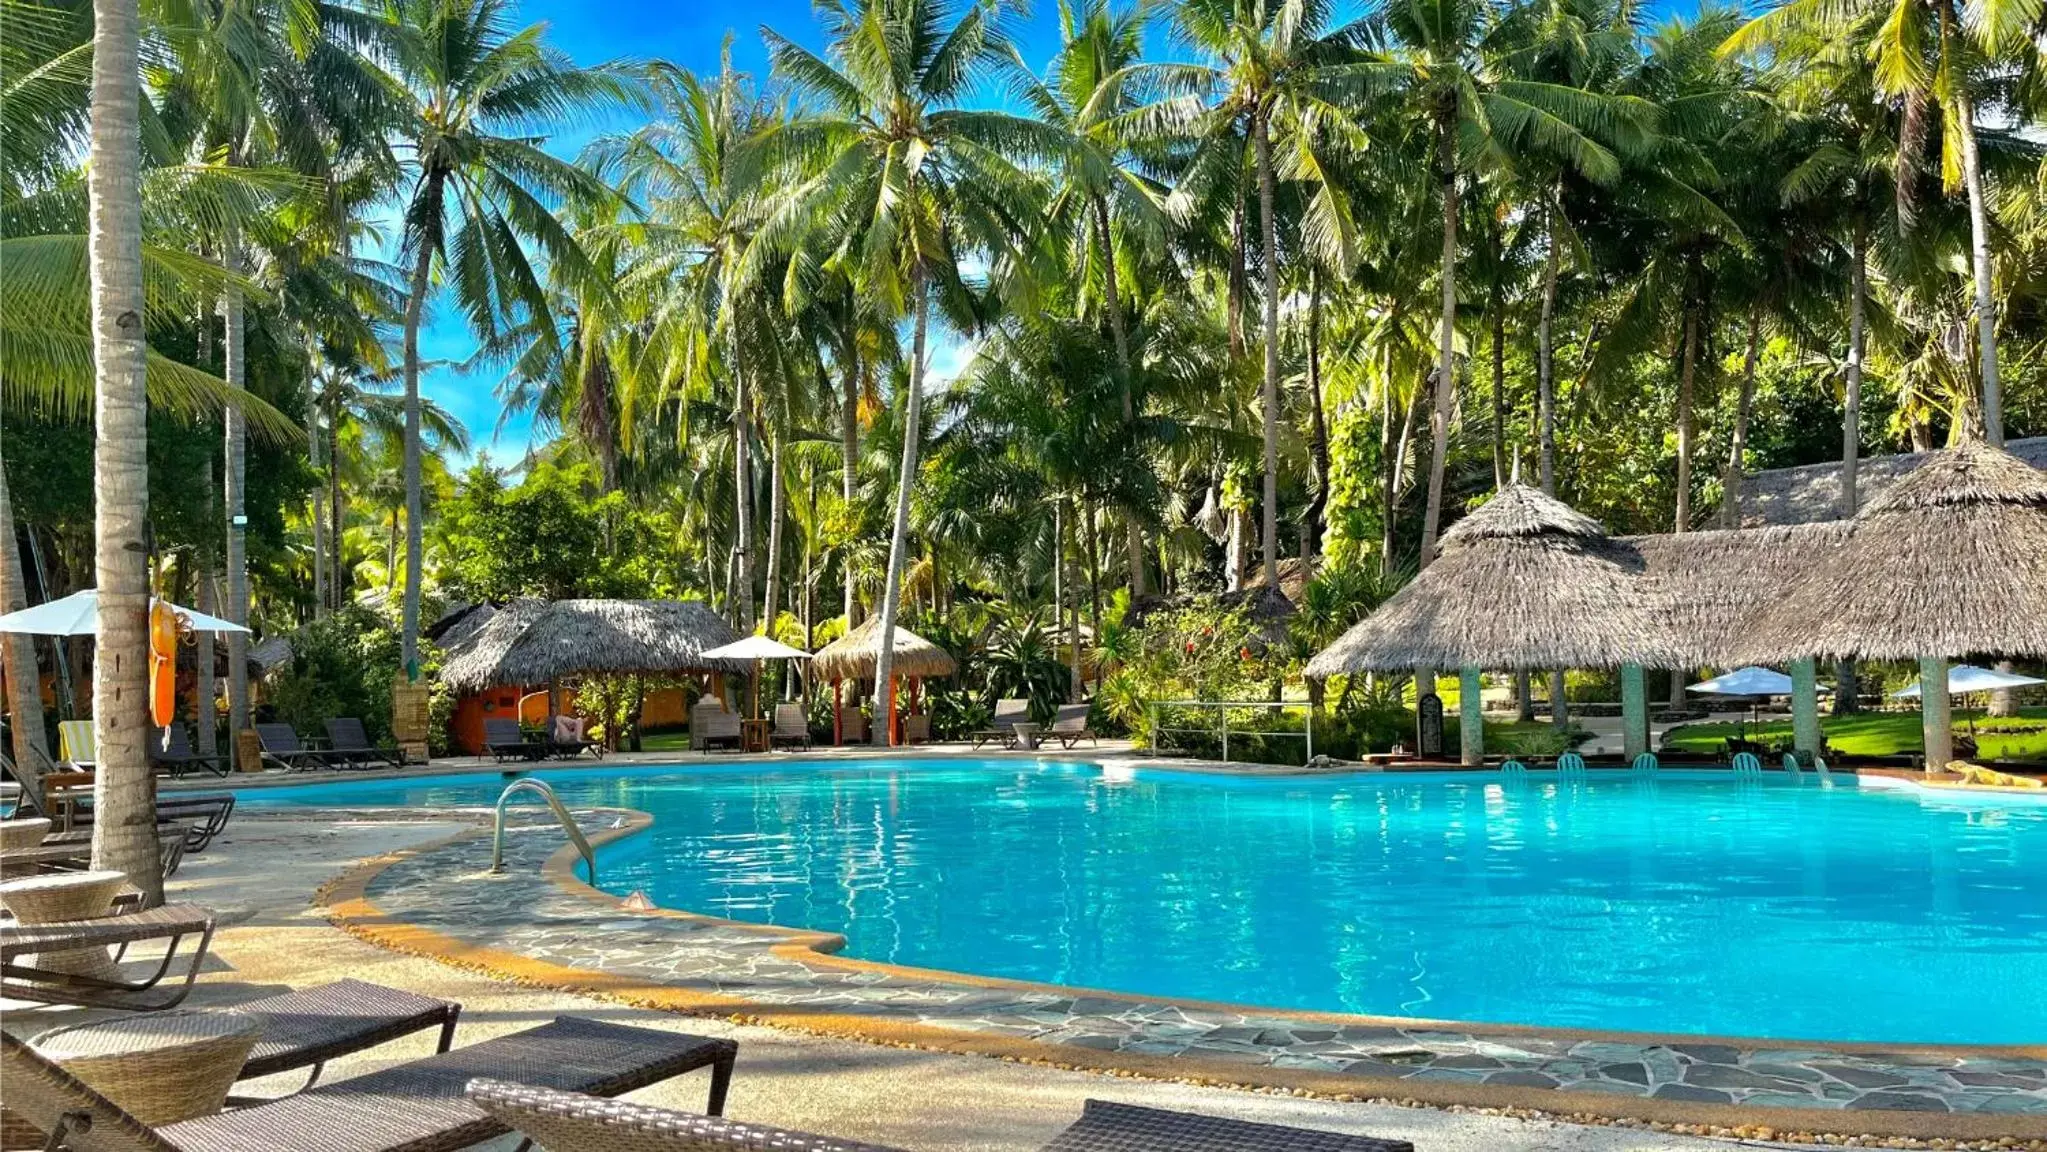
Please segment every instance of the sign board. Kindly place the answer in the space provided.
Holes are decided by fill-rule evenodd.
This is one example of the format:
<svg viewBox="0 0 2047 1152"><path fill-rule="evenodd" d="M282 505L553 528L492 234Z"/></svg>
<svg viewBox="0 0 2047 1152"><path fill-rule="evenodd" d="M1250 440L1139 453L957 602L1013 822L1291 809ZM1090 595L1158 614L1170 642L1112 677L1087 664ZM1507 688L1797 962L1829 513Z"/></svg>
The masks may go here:
<svg viewBox="0 0 2047 1152"><path fill-rule="evenodd" d="M1444 755L1443 706L1440 696L1431 693L1419 698L1417 712L1417 735L1418 755L1423 758L1436 758Z"/></svg>
<svg viewBox="0 0 2047 1152"><path fill-rule="evenodd" d="M412 752L419 751L419 761L425 762L424 749L429 740L430 718L430 693L426 685L410 685L402 683L393 686L392 729L394 738L406 752L408 760L412 759Z"/></svg>

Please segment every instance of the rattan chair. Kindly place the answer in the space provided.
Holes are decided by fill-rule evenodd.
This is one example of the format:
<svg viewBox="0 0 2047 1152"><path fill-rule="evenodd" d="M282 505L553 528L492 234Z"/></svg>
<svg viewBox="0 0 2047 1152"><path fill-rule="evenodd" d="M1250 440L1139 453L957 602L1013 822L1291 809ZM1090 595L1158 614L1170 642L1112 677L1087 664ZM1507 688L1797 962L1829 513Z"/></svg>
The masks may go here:
<svg viewBox="0 0 2047 1152"><path fill-rule="evenodd" d="M712 1068L712 1103L720 1107L737 1049L734 1042L562 1016L551 1023L243 1109L152 1127L14 1037L0 1034L0 1077L6 1082L8 1111L49 1135L47 1147L82 1152L418 1152L451 1152L506 1133L507 1125L463 1096L465 1085L481 1077L597 1096L618 1095L698 1068Z"/></svg>
<svg viewBox="0 0 2047 1152"><path fill-rule="evenodd" d="M480 1078L467 1087L470 1100L552 1152L900 1152L892 1148L557 1091ZM1043 1148L1042 1152L1414 1152L1410 1143L1264 1124L1089 1100L1080 1119Z"/></svg>
<svg viewBox="0 0 2047 1152"><path fill-rule="evenodd" d="M799 745L806 750L811 749L811 739L809 725L804 705L800 703L786 702L775 705L774 724L771 736L771 746Z"/></svg>
<svg viewBox="0 0 2047 1152"><path fill-rule="evenodd" d="M210 946L215 923L210 912L192 905L174 904L124 914L35 925L0 920L0 998L43 1003L149 1011L172 1008L185 998ZM31 960L41 955L96 948L122 948L153 941L165 941L165 950L154 971L134 980L123 974L108 976L85 975L49 969ZM186 939L197 937L186 958L182 977L167 985Z"/></svg>
<svg viewBox="0 0 2047 1152"><path fill-rule="evenodd" d="M1014 723L1030 720L1029 700L1016 698L1005 698L996 701L990 727L972 732L969 737L975 750L979 750L984 744L999 740L1007 747L1014 747L1016 742Z"/></svg>

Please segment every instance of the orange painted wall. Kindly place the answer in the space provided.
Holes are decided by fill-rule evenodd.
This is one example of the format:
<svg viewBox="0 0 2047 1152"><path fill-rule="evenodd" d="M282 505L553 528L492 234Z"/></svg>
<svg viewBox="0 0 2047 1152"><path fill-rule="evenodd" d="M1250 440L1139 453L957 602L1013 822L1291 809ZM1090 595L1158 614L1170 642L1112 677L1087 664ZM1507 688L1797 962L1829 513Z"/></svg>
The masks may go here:
<svg viewBox="0 0 2047 1152"><path fill-rule="evenodd" d="M545 688L526 690L504 687L463 696L458 700L450 724L452 740L457 747L469 754L480 754L483 742L484 719L518 714L523 724L537 726L546 723L547 698ZM643 701L642 729L679 726L688 721L683 689L670 687L651 691ZM561 708L567 715L577 713L574 687L563 687L561 691Z"/></svg>

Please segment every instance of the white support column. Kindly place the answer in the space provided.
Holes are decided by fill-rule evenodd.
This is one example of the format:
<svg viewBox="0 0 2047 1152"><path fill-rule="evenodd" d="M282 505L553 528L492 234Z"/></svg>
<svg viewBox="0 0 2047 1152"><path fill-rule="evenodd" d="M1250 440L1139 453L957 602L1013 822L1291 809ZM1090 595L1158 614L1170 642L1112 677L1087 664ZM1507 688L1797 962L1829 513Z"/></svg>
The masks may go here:
<svg viewBox="0 0 2047 1152"><path fill-rule="evenodd" d="M1805 755L1818 756L1821 740L1821 735L1818 711L1816 665L1812 658L1791 661L1789 668L1793 684L1792 698L1793 738L1794 748L1804 760Z"/></svg>
<svg viewBox="0 0 2047 1152"><path fill-rule="evenodd" d="M1620 668L1623 729L1623 756L1631 763L1639 755L1649 750L1649 720L1647 708L1645 675L1642 666L1628 663Z"/></svg>
<svg viewBox="0 0 2047 1152"><path fill-rule="evenodd" d="M1926 772L1942 772L1953 756L1950 701L1947 679L1948 668L1945 660L1934 658L1920 660L1920 678L1923 740Z"/></svg>
<svg viewBox="0 0 2047 1152"><path fill-rule="evenodd" d="M1482 763L1484 754L1482 719L1482 688L1480 672L1477 668L1465 667L1460 670L1460 762L1466 766L1476 766Z"/></svg>

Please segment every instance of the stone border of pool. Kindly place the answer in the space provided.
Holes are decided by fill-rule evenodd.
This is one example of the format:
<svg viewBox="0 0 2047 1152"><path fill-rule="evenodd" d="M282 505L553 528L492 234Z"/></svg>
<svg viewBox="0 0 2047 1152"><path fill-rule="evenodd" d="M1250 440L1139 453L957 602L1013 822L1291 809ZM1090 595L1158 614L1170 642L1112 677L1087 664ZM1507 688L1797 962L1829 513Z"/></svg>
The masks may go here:
<svg viewBox="0 0 2047 1152"><path fill-rule="evenodd" d="M837 956L844 938L662 909L634 910L576 877L574 849L561 848L537 859L533 836L511 837L514 872L492 896L446 881L473 877L489 839L480 828L354 867L323 888L316 901L342 929L379 945L526 984L594 994L685 1014L715 1015L839 1037L1125 1075L1314 1094L1536 1112L1569 1119L1628 1120L1738 1131L1914 1139L2047 1140L2047 1048L1785 1043L1467 1024L1270 1009L1120 994L898 966ZM621 821L592 838L599 846L645 829L653 818L630 810L600 809ZM603 909L604 948L588 939L592 907ZM1900 1111L1954 1105L2010 1111Z"/></svg>

